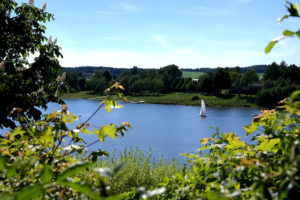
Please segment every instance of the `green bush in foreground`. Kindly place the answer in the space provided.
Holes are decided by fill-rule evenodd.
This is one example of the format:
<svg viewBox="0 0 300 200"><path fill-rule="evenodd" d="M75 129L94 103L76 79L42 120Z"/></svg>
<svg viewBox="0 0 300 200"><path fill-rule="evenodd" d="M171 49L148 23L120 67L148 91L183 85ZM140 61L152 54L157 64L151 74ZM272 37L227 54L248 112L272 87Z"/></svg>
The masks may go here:
<svg viewBox="0 0 300 200"><path fill-rule="evenodd" d="M130 194L123 194L119 195L111 192L108 185L105 184L104 179L100 178L94 181L93 176L97 174L102 177L109 175L112 179L119 170L120 166L116 167L110 171L106 169L99 168L95 168L97 157L108 154L104 151L100 150L89 154L86 158L82 158L86 146L81 136L83 134L96 134L102 143L106 137L114 138L123 136L130 124L125 121L120 127L113 124L102 126L99 130L95 129L91 131L87 129L88 125L88 121L78 125L75 129L69 129L67 125L77 120L77 117L68 111L64 105L60 111L56 111L45 116L43 120L37 121L27 121L26 117L21 115L18 120L21 125L4 136L0 138L0 197L6 199L19 199L23 200L38 199L66 199L73 198L77 199L82 198L101 199L105 198L114 199L123 199ZM119 105L111 97L112 94L117 94L122 97L120 91L124 88L117 83L106 90L108 94L107 98L100 104L96 112L103 106L109 111L114 107ZM86 175L83 179L81 175Z"/></svg>
<svg viewBox="0 0 300 200"><path fill-rule="evenodd" d="M285 110L282 112L273 110L263 111L262 114L255 116L251 125L244 127L248 135L255 133L252 139L254 143L248 144L242 140L234 133L216 133L210 138L205 138L201 141L204 145L199 149L200 155L190 154L185 155L193 161L192 170L185 175L177 174L172 178L167 178L159 185L166 188L166 192L159 197L159 199L299 199L300 193L300 131L299 127L300 117L300 90L292 94L291 98L287 100L285 105L280 107Z"/></svg>
<svg viewBox="0 0 300 200"><path fill-rule="evenodd" d="M123 153L118 156L114 153L112 157L108 157L102 160L97 161L96 167L113 169L121 165L123 166L117 174L117 178L112 180L107 178L106 181L111 183L112 188L110 189L115 193L128 192L135 188L146 187L144 188L153 189L157 187L159 183L163 181L165 177L172 177L174 174L182 172L181 165L176 160L172 160L170 164L166 159L161 158L157 160L151 157L151 151L146 155L144 151L138 151L138 149L127 151L126 148Z"/></svg>

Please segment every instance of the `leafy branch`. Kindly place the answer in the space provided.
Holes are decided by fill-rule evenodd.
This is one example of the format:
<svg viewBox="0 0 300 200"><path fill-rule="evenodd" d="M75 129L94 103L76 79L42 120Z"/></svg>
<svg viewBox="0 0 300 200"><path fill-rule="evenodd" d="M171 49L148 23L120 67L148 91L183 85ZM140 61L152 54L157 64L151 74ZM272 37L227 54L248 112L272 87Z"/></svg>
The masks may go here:
<svg viewBox="0 0 300 200"><path fill-rule="evenodd" d="M288 37L298 37L300 40L300 29L297 31L286 30L281 34L283 35L273 40L267 45L265 49L265 53L267 54L272 50L276 43L280 42L279 41ZM298 18L300 17L299 12L299 5L296 3L292 3L287 0L286 1L286 7L289 13L285 15L279 19L278 18L278 23L280 23L284 20L290 17L294 17Z"/></svg>

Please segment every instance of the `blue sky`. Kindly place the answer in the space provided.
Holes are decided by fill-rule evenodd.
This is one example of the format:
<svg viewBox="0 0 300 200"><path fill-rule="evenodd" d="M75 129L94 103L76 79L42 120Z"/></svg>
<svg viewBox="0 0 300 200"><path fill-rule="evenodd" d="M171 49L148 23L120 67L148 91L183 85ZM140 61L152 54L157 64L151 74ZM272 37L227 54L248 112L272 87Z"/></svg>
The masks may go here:
<svg viewBox="0 0 300 200"><path fill-rule="evenodd" d="M158 68L170 64L175 64L182 68L249 66L259 64L269 64L274 61L279 62L283 60L290 64L300 64L300 41L296 38L282 40L268 55L264 54L264 49L268 42L277 37L286 29L297 30L299 26L299 20L289 19L278 24L277 19L287 13L283 0L83 0L36 0L35 4L40 7L46 2L48 12L54 13L56 19L47 25L47 35L58 38L58 43L61 47L64 57L61 61L61 66L94 66L131 67L136 66L146 68Z"/></svg>

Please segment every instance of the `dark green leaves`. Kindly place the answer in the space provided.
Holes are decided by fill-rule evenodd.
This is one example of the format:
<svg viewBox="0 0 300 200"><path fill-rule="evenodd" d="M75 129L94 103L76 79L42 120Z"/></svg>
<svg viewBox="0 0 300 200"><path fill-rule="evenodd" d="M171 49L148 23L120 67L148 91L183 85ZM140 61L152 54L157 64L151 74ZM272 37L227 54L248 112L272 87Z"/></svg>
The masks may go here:
<svg viewBox="0 0 300 200"><path fill-rule="evenodd" d="M102 200L103 199L99 194L95 193L94 188L93 189L92 185L86 183L82 183L67 181L63 181L65 182L60 182L61 185L72 188L84 194L85 194L91 198L94 199L98 200Z"/></svg>
<svg viewBox="0 0 300 200"><path fill-rule="evenodd" d="M97 161L97 158L103 156L109 156L108 152L102 150L98 150L99 151L92 152L89 156L90 158L93 162Z"/></svg>
<svg viewBox="0 0 300 200"><path fill-rule="evenodd" d="M48 183L52 180L53 176L53 172L51 168L47 165L46 164L41 172L40 177L40 178L42 182L46 184L47 183Z"/></svg>
<svg viewBox="0 0 300 200"><path fill-rule="evenodd" d="M24 188L19 191L16 197L17 200L31 200L36 198L42 195L44 191L44 189L42 185L40 184L36 184L32 186L28 186Z"/></svg>
<svg viewBox="0 0 300 200"><path fill-rule="evenodd" d="M294 36L295 32L293 32L289 30L285 30L283 33L284 36Z"/></svg>

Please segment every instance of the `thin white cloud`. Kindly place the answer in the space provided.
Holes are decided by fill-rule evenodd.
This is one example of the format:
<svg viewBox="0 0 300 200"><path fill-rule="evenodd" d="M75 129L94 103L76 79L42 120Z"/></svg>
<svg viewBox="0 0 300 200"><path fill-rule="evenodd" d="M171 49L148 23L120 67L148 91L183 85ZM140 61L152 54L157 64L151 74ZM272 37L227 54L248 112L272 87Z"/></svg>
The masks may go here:
<svg viewBox="0 0 300 200"><path fill-rule="evenodd" d="M227 16L231 14L232 13L232 9L230 7L224 8L211 7L201 6L197 6L192 8L187 11L179 11L182 13L188 15L204 16L208 17L217 16Z"/></svg>
<svg viewBox="0 0 300 200"><path fill-rule="evenodd" d="M120 9L126 12L136 12L142 10L142 8L137 6L137 5L130 3L126 3L122 2L121 4L120 2Z"/></svg>
<svg viewBox="0 0 300 200"><path fill-rule="evenodd" d="M161 36L160 35L156 35L155 34L154 39L158 42L164 47L169 47L169 43Z"/></svg>

